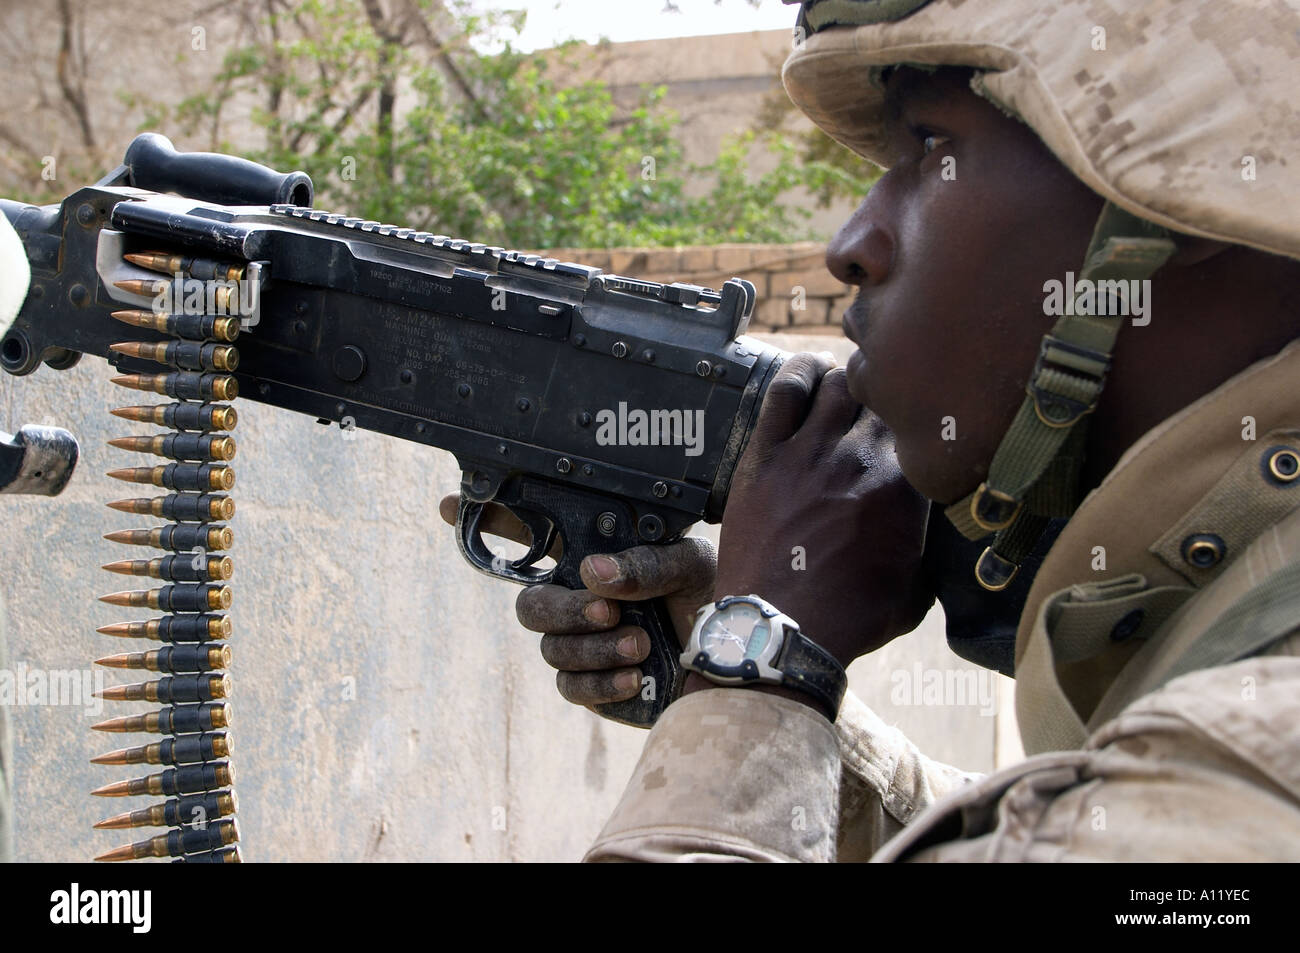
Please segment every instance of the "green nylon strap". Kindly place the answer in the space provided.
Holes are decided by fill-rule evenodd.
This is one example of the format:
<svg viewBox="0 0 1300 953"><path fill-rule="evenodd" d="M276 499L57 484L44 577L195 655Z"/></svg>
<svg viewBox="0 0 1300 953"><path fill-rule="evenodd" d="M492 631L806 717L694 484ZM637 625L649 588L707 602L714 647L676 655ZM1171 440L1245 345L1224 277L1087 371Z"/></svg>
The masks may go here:
<svg viewBox="0 0 1300 953"><path fill-rule="evenodd" d="M1072 428L1070 435L1039 478L1026 494L1024 507L1030 513L1049 518L1067 518L1073 514L1079 503L1080 474L1086 455L1086 427L1079 426Z"/></svg>
<svg viewBox="0 0 1300 953"><path fill-rule="evenodd" d="M1176 663L1165 673L1160 686L1187 673L1228 664L1258 654L1274 643L1300 629L1300 563L1291 563L1242 596L1220 615L1178 659Z"/></svg>
<svg viewBox="0 0 1300 953"><path fill-rule="evenodd" d="M1111 352L1124 316L1077 314L1074 301L1067 301L1065 310L1043 342L1042 355L1029 386L1040 392L1040 399L1028 393L1014 421L995 454L986 483L989 488L1020 501L1043 474L1085 412L1075 415L1071 421L1044 422L1039 410L1051 416L1055 398L1063 398L1066 408L1071 404L1092 408L1102 390ZM1172 239L1146 237L1155 228L1108 202L1098 219L1078 285L1108 281L1130 281L1148 279L1174 252Z"/></svg>
<svg viewBox="0 0 1300 953"><path fill-rule="evenodd" d="M996 554L1003 559L1018 566L1032 551L1049 522L1048 518L1032 513L1024 513L1005 530L998 533L991 547Z"/></svg>
<svg viewBox="0 0 1300 953"><path fill-rule="evenodd" d="M1109 298L1102 308L1099 291L1117 292L1117 285L1101 283L1146 280L1169 259L1176 247L1167 230L1139 218L1106 201L1097 220L1073 298L1064 301L1064 311L1044 339L1020 409L994 455L984 487L944 511L957 529L970 540L980 539L989 532L973 518L977 499L1000 499L1006 507L1023 503L1002 526L992 548L999 555L1025 548L1020 533L1013 543L1002 541L1026 510L1036 516L1069 516L1077 505L1078 475L1083 460L1084 418L1094 408L1104 385L1115 340L1125 316L1118 315Z"/></svg>
<svg viewBox="0 0 1300 953"><path fill-rule="evenodd" d="M971 504L975 494L970 494L958 501L945 507L945 516L959 532L968 540L975 541L989 535L989 531L979 526L975 521L971 513Z"/></svg>

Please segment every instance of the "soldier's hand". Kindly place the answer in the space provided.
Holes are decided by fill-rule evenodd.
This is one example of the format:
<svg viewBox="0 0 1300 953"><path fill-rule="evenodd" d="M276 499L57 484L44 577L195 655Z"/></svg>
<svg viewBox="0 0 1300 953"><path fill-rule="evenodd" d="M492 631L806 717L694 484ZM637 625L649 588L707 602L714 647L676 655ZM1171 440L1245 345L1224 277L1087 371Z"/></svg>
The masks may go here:
<svg viewBox="0 0 1300 953"><path fill-rule="evenodd" d="M849 396L844 372L826 355L800 354L788 360L768 389L756 428L733 478L721 533L716 596L755 594L768 600L797 621L806 635L845 664L917 626L935 598L920 570L929 503L904 480L895 456L893 437L876 416Z"/></svg>
<svg viewBox="0 0 1300 953"><path fill-rule="evenodd" d="M712 599L717 554L708 539L688 537L672 544L634 547L617 554L586 556L579 569L586 589L573 591L559 585L537 585L523 589L516 602L517 617L524 627L543 634L540 645L544 659L557 671L557 686L561 695L572 703L587 706L630 699L641 691L641 673L637 665L650 654L650 638L641 627L620 624L620 602L662 597L682 647L688 639L697 609ZM529 530L504 507L490 503L484 512L483 532L526 544L532 539ZM440 514L445 521L454 525L460 496L453 493L440 501Z"/></svg>

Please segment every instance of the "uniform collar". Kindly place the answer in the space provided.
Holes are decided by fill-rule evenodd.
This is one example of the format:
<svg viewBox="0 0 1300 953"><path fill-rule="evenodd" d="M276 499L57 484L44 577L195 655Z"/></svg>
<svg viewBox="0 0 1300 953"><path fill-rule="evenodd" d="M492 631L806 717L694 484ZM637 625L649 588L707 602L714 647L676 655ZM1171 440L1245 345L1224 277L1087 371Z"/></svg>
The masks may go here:
<svg viewBox="0 0 1300 953"><path fill-rule="evenodd" d="M1214 582L1258 536L1300 505L1300 484L1269 495L1245 484L1262 481L1259 470L1278 441L1300 446L1300 339L1273 356L1256 363L1152 429L1131 447L1104 480L1081 504L1045 559L1029 592L1017 632L1016 657L1018 677L1039 616L1051 617L1049 601L1071 591L1076 599L1088 599L1137 575L1145 587L1169 592L1168 609L1178 605L1177 592L1192 595ZM1058 645L1053 648L1055 676L1085 723L1101 698L1140 647L1140 640L1116 639L1104 649L1064 661ZM1187 559L1189 541L1204 537L1220 541L1224 557L1211 567L1199 567ZM1022 685L1032 696L1041 686Z"/></svg>

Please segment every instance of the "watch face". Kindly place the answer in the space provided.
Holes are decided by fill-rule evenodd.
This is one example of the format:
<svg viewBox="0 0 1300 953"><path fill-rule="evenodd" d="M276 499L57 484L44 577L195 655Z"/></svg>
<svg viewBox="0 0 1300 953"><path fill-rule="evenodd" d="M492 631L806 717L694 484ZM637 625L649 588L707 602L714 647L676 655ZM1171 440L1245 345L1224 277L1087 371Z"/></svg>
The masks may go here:
<svg viewBox="0 0 1300 953"><path fill-rule="evenodd" d="M754 605L737 603L715 614L702 626L699 639L700 649L708 654L712 663L730 667L739 666L743 661L756 659L771 639L771 630L769 622Z"/></svg>

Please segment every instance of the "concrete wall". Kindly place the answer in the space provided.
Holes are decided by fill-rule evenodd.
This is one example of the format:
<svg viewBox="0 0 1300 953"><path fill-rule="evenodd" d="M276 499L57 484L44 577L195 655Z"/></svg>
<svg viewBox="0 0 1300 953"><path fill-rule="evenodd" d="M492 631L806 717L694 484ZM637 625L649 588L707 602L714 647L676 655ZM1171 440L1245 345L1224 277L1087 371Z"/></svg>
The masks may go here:
<svg viewBox="0 0 1300 953"><path fill-rule="evenodd" d="M249 861L572 860L580 857L607 817L635 763L644 735L561 701L535 641L513 618L514 588L469 569L435 510L439 497L459 484L451 456L362 431L346 441L338 429L244 400L239 402L234 607L234 750L245 856ZM9 668L39 674L66 669L94 679L90 659L144 646L95 633L97 626L153 615L102 605L96 596L133 585L97 567L132 554L100 537L106 532L151 524L105 508L104 502L136 494L103 473L136 462L104 443L110 437L146 431L107 414L137 396L112 386L108 365L89 358L67 373L42 369L29 378L0 377L0 428L40 422L69 426L82 440L83 457L71 484L59 499L0 497L0 596L10 619ZM14 705L15 857L24 861L79 861L133 838L90 829L94 821L154 799L97 799L89 790L148 770L92 766L93 755L146 738L91 732L98 719L153 709L145 704L57 705ZM935 612L919 631L852 666L853 689L935 757L982 771L1015 756L1005 679L990 675L995 704L930 704L910 690L933 674L971 669L943 645L941 616ZM786 348L849 350L842 338L770 338ZM112 672L106 684L138 680Z"/></svg>

